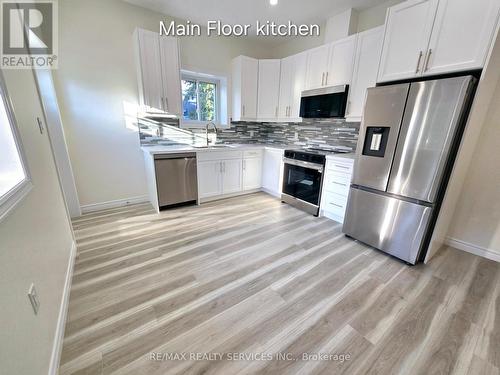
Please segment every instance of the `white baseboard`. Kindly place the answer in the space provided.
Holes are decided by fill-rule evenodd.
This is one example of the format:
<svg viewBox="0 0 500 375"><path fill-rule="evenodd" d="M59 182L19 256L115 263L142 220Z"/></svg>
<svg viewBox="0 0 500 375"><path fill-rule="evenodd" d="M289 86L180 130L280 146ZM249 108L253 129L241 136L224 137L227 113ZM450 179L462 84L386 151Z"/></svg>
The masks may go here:
<svg viewBox="0 0 500 375"><path fill-rule="evenodd" d="M128 198L104 202L86 205L82 205L81 208L82 213L86 213L106 209L120 207L135 204L144 203L149 201L149 197L146 195L142 196Z"/></svg>
<svg viewBox="0 0 500 375"><path fill-rule="evenodd" d="M500 262L500 252L490 249L482 247L460 240L449 237L446 237L446 242L445 240L446 245L477 255L495 261Z"/></svg>
<svg viewBox="0 0 500 375"><path fill-rule="evenodd" d="M54 340L48 375L57 375L60 361L61 354L68 308L72 277L76 254L76 244L74 240L71 248L66 275L61 302Z"/></svg>
<svg viewBox="0 0 500 375"><path fill-rule="evenodd" d="M260 190L268 194L277 198L281 199L281 193L262 187Z"/></svg>

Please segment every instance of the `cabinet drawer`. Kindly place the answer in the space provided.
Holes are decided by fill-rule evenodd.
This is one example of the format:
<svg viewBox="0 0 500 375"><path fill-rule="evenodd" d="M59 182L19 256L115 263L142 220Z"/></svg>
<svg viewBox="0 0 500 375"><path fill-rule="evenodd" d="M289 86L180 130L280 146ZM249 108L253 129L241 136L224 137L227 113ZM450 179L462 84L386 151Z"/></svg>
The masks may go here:
<svg viewBox="0 0 500 375"><path fill-rule="evenodd" d="M242 159L243 152L239 151L198 151L197 153L197 157L198 161L206 161L221 160Z"/></svg>
<svg viewBox="0 0 500 375"><path fill-rule="evenodd" d="M322 204L323 210L330 212L334 214L342 217L344 216L347 204L347 196L340 195L335 193L327 192L324 195L324 201Z"/></svg>
<svg viewBox="0 0 500 375"><path fill-rule="evenodd" d="M349 192L350 180L349 175L337 173L327 173L323 188L327 192L337 193L338 194L347 197Z"/></svg>
<svg viewBox="0 0 500 375"><path fill-rule="evenodd" d="M352 163L338 162L333 160L329 162L327 166L327 170L336 173L336 172L341 173L348 174L348 175L352 174L352 171L353 167Z"/></svg>
<svg viewBox="0 0 500 375"><path fill-rule="evenodd" d="M246 158L259 158L263 156L263 150L261 149L256 149L254 150L247 150L243 151L243 157Z"/></svg>

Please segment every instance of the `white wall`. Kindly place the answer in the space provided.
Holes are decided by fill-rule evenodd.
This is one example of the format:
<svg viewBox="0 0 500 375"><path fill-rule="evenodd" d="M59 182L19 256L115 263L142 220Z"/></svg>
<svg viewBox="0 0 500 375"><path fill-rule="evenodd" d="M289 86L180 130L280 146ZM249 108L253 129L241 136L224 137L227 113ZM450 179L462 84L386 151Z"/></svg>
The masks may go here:
<svg viewBox="0 0 500 375"><path fill-rule="evenodd" d="M392 6L402 2L404 0L390 0L371 8L358 12L358 27L357 32L361 32L375 27L383 25L385 22L386 12L388 8Z"/></svg>
<svg viewBox="0 0 500 375"><path fill-rule="evenodd" d="M327 37L327 23L320 25L321 34L317 37L297 37L280 44L272 49L270 57L277 58L282 58L288 56L322 45ZM357 12L353 9L357 14L357 32L364 31L385 24L386 9L405 0L389 0L374 7L363 10Z"/></svg>
<svg viewBox="0 0 500 375"><path fill-rule="evenodd" d="M37 93L33 73L29 70L6 70L4 74L8 90L12 100L20 135L26 154L28 167L32 175L33 189L0 223L0 373L5 374L47 374L49 366L71 247L73 241L70 226L58 181L47 133L41 135L37 128L36 117L44 118ZM27 294L31 282L35 283L41 303L38 315L34 315Z"/></svg>
<svg viewBox="0 0 500 375"><path fill-rule="evenodd" d="M500 170L499 166L500 154L500 105L500 80L497 86L477 144L474 153L458 202L448 236L454 240L490 251L500 260Z"/></svg>
<svg viewBox="0 0 500 375"><path fill-rule="evenodd" d="M125 108L129 105L132 109L137 104L138 93L133 51L132 34L136 26L159 32L159 20L168 21L172 18L117 0L65 0L59 2L59 69L53 73L80 202L83 206L117 200L146 196L146 187L144 169L137 131L131 124L134 116L127 116ZM183 68L198 69L229 76L231 59L241 54L262 58L267 51L258 47L255 42L237 38L198 37L181 39L181 62Z"/></svg>

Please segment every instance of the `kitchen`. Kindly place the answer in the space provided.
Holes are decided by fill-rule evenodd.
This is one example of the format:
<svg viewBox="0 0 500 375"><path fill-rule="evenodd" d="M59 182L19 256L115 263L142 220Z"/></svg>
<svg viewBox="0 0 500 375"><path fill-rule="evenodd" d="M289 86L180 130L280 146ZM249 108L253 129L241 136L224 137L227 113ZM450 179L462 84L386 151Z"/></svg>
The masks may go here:
<svg viewBox="0 0 500 375"><path fill-rule="evenodd" d="M2 70L2 95L24 181L0 200L0 243L6 258L2 272L8 292L5 312L9 341L2 340L0 361L6 373L252 373L422 373L498 373L497 314L500 274L498 242L498 178L495 166L500 73L499 0L412 0L314 1L307 10L302 3L264 0L252 5L241 0L225 6L173 0L111 0L107 2L73 0L58 4L58 67L53 70ZM307 36L258 35L255 24L309 26ZM20 362L21 346L44 354ZM233 26L230 34L207 27L209 22ZM24 222L31 230L33 237L20 235Z"/></svg>

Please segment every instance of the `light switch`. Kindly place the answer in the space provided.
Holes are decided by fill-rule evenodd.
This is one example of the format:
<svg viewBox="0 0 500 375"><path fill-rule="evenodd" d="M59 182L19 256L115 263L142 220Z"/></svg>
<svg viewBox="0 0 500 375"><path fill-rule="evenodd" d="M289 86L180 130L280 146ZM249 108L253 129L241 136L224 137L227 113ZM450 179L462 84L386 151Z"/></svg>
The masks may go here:
<svg viewBox="0 0 500 375"><path fill-rule="evenodd" d="M40 306L40 304L37 293L33 282L30 287L28 292L28 296L35 314L37 314Z"/></svg>

